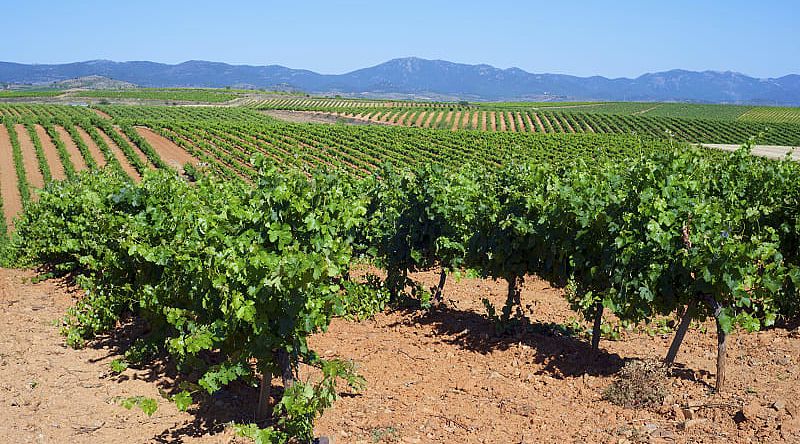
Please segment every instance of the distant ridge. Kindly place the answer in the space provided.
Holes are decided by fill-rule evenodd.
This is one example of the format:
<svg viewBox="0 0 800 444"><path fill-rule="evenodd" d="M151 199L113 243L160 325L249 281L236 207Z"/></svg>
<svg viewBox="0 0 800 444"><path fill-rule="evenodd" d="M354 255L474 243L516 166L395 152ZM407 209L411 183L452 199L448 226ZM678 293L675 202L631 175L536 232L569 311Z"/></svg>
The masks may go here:
<svg viewBox="0 0 800 444"><path fill-rule="evenodd" d="M593 100L616 101L663 101L800 106L800 75L792 74L778 78L760 79L733 72L675 70L645 74L634 79L624 78L584 77L556 74L539 74L529 73L518 68L500 69L487 65L472 65L411 57L395 59L375 66L339 75L328 75L276 65L261 66L233 65L218 62L192 61L171 65L145 61L119 62L100 60L54 65L24 64L0 62L0 82L43 84L90 76L101 76L146 87L224 87L234 85L249 85L260 88L304 91L312 93L442 99L493 100Z"/></svg>

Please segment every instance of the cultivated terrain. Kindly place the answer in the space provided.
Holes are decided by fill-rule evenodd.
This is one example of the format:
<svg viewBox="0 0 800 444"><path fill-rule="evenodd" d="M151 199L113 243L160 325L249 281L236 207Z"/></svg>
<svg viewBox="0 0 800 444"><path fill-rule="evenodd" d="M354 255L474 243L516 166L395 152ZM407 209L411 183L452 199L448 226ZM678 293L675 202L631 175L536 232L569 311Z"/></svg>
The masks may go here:
<svg viewBox="0 0 800 444"><path fill-rule="evenodd" d="M240 426L260 418L260 442L282 442L271 433L306 429L339 443L521 443L544 442L653 443L800 442L800 273L798 245L800 188L797 184L800 113L799 108L613 102L549 103L516 102L492 103L368 100L220 89L148 89L123 86L118 90L33 91L0 103L1 250L8 268L0 269L0 403L0 434L19 442L250 442ZM673 366L659 366L683 324L687 333ZM365 383L361 390L344 384L350 369L351 362ZM267 420L255 411L264 399L277 413ZM638 365L656 369L655 377L630 370ZM340 378L335 390L327 387L328 373ZM625 407L610 392L630 396ZM635 389L608 389L632 381ZM728 153L745 143L758 146Z"/></svg>

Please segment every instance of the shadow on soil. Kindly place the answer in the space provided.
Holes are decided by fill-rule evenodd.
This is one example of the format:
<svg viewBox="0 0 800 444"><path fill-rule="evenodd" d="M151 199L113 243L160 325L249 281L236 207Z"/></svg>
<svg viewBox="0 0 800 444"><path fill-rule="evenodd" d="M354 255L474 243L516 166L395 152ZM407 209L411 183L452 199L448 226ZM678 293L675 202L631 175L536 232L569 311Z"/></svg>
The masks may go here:
<svg viewBox="0 0 800 444"><path fill-rule="evenodd" d="M186 438L198 437L222 433L228 423L250 423L254 421L254 415L258 401L259 389L243 381L236 381L210 396L202 390L193 394L195 402L189 410L192 419L178 426L168 428L151 438L151 442L162 443L181 443ZM136 378L156 385L164 398L156 400L162 406L172 402L166 398L180 391L178 384L186 380L195 384L200 376L199 372L185 373L179 371L174 362L169 360L165 353L159 353L150 364L131 366L136 369ZM106 356L93 360L96 362L123 355L137 339L145 337L149 331L145 322L139 319L130 317L112 334L100 337L93 341L89 346L107 351ZM273 385L271 392L274 400L282 396L283 387ZM220 361L219 357L210 354L202 357L204 361L212 365ZM120 382L130 378L125 373L118 375L108 375L107 378Z"/></svg>
<svg viewBox="0 0 800 444"><path fill-rule="evenodd" d="M573 335L569 330L558 324L537 322L524 318L517 318L509 332L502 334L497 334L494 321L481 314L445 306L441 306L426 312L422 312L400 309L413 315L413 322L433 327L437 334L443 335L443 342L483 354L490 353L495 350L505 350L519 344L530 347L535 351L535 362L543 366L541 372L557 378L575 377L585 374L596 376L610 375L619 371L626 362L619 355L609 353L601 348L594 357L589 343Z"/></svg>

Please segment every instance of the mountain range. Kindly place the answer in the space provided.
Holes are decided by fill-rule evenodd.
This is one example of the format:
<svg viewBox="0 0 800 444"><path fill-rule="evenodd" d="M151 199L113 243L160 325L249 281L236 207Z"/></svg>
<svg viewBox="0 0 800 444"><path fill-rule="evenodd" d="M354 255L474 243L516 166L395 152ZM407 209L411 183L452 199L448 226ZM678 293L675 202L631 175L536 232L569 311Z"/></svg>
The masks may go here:
<svg viewBox="0 0 800 444"><path fill-rule="evenodd" d="M291 90L320 94L339 94L349 96L376 96L439 99L487 100L548 100L663 101L800 106L800 75L792 74L777 78L760 79L734 72L673 70L646 74L633 78L580 77L562 74L530 73L518 68L500 69L484 64L472 65L411 57L394 59L375 66L337 75L324 74L276 65L260 66L239 65L202 61L190 61L174 65L143 61L119 62L100 60L62 64L26 64L0 62L0 84L46 84L89 76L101 76L146 87L228 87Z"/></svg>

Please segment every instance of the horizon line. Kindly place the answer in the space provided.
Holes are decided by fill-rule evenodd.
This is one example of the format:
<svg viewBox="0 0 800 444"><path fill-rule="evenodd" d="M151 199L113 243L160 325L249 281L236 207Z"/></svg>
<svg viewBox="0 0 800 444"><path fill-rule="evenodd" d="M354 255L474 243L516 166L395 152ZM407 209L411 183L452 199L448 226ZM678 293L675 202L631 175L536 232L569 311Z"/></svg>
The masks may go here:
<svg viewBox="0 0 800 444"><path fill-rule="evenodd" d="M681 68L674 68L658 71L648 71L633 77L624 76L616 77L608 77L602 74L580 75L557 72L533 72L514 66L506 68L502 68L486 63L478 63L474 64L440 59L428 59L416 56L408 56L406 57L396 57L377 64L354 69L341 73L325 73L306 68L295 68L276 63L264 64L259 64L227 62L199 59L191 59L176 63L160 62L149 60L130 60L120 61L102 58L68 62L52 63L29 63L0 60L0 63L4 63L31 66L53 66L97 62L126 63L150 63L171 66L177 66L193 62L211 63L239 67L253 67L257 68L270 67L278 67L300 71L306 71L325 76L338 76L350 74L354 72L379 66L395 61L408 60L419 60L429 62L441 62L473 67L484 66L503 71L518 70L533 75L559 75L580 78L586 78L599 77L611 80L625 79L632 80L648 75L653 75L678 71L696 73L735 74L758 80L775 80L790 76L800 75L800 73L789 73L774 77L757 77L738 71L713 69L693 70Z"/></svg>

